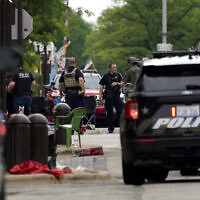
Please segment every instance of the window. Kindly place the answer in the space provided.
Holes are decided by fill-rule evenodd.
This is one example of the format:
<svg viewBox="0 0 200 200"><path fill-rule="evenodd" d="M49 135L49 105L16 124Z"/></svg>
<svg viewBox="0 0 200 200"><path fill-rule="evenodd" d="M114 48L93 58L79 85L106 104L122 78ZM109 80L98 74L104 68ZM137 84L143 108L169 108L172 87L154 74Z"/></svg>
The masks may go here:
<svg viewBox="0 0 200 200"><path fill-rule="evenodd" d="M85 84L85 88L88 89L99 89L100 86L99 85L100 78L96 75L91 75L93 74L89 75L85 75L84 73Z"/></svg>
<svg viewBox="0 0 200 200"><path fill-rule="evenodd" d="M177 91L189 89L193 89L195 88L200 90L200 65L176 65L172 66L147 66L143 67L142 75L139 81L138 86L138 90L141 91Z"/></svg>

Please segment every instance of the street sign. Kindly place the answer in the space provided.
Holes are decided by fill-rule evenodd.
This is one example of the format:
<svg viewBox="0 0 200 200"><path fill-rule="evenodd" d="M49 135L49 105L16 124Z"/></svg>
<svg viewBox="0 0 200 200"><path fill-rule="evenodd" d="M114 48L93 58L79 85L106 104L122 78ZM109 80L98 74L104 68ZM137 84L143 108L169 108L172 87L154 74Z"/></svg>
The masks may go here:
<svg viewBox="0 0 200 200"><path fill-rule="evenodd" d="M167 43L168 44L163 43L159 43L158 45L157 43L157 51L159 52L163 52L172 51L173 46L171 45L173 44Z"/></svg>
<svg viewBox="0 0 200 200"><path fill-rule="evenodd" d="M32 32L33 28L33 19L23 8L22 14L23 12L23 31L22 29L23 35L23 39L24 39ZM11 26L12 32L12 39L14 40L18 39L18 9L15 9L15 24Z"/></svg>

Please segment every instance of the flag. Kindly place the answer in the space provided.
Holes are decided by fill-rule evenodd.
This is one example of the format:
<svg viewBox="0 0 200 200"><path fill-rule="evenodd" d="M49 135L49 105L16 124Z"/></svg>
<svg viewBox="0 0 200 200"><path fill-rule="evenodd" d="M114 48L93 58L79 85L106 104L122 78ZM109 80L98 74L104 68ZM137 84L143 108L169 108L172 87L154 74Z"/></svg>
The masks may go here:
<svg viewBox="0 0 200 200"><path fill-rule="evenodd" d="M39 72L39 67L38 66L34 66L34 72L37 73Z"/></svg>
<svg viewBox="0 0 200 200"><path fill-rule="evenodd" d="M90 61L85 65L84 70L86 70L93 64L92 60L88 60Z"/></svg>
<svg viewBox="0 0 200 200"><path fill-rule="evenodd" d="M58 51L55 56L56 63L63 68L65 68L66 57L65 59L66 51L67 47L70 45L71 41L69 41L65 43L64 44Z"/></svg>
<svg viewBox="0 0 200 200"><path fill-rule="evenodd" d="M69 41L66 43L59 49L58 54L60 57L63 56L67 55L66 54L66 48L70 45L71 41Z"/></svg>

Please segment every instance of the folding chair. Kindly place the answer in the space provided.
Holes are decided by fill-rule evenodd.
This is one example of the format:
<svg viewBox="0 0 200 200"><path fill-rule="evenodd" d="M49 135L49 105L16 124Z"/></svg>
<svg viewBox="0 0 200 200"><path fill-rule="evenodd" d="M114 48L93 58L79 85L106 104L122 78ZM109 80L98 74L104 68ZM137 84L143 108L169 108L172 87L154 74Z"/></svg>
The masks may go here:
<svg viewBox="0 0 200 200"><path fill-rule="evenodd" d="M79 143L80 149L81 147L81 140L80 136L81 128L80 123L82 119L87 112L86 108L80 107L78 108L76 108L70 112L67 116L56 116L55 133L58 128L59 127L60 127L66 130L66 146L68 149L71 145L71 138L72 132L73 130L78 132ZM59 119L66 118L70 117L71 115L72 117L71 124L67 124L61 125L59 123Z"/></svg>
<svg viewBox="0 0 200 200"><path fill-rule="evenodd" d="M87 114L84 117L83 122L86 126L87 129L95 129L96 113L96 101L95 96L85 96L84 99L84 105L87 110Z"/></svg>

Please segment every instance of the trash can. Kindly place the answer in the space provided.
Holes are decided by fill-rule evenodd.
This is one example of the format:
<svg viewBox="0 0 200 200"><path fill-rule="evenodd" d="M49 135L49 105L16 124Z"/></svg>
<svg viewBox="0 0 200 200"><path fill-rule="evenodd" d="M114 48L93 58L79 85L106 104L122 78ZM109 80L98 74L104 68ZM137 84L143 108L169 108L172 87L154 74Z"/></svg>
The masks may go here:
<svg viewBox="0 0 200 200"><path fill-rule="evenodd" d="M41 114L31 114L29 117L30 123L31 121L30 127L31 125L31 160L44 164L47 164L48 162L48 129L47 125L48 121L47 121L46 117Z"/></svg>
<svg viewBox="0 0 200 200"><path fill-rule="evenodd" d="M30 125L30 121L26 115L22 114L13 114L7 124L8 130L6 136L6 142L5 146L6 152L6 158L7 170L11 169L13 166L29 160L31 159L31 143L30 145L31 138Z"/></svg>
<svg viewBox="0 0 200 200"><path fill-rule="evenodd" d="M55 116L65 116L70 113L70 109L71 109L68 104L64 103L59 103L61 104L56 105L55 110ZM64 129L60 128L59 127L56 131L56 144L66 144L66 133ZM71 121L71 117L67 118L61 119L59 121L61 125L64 124L69 124Z"/></svg>

